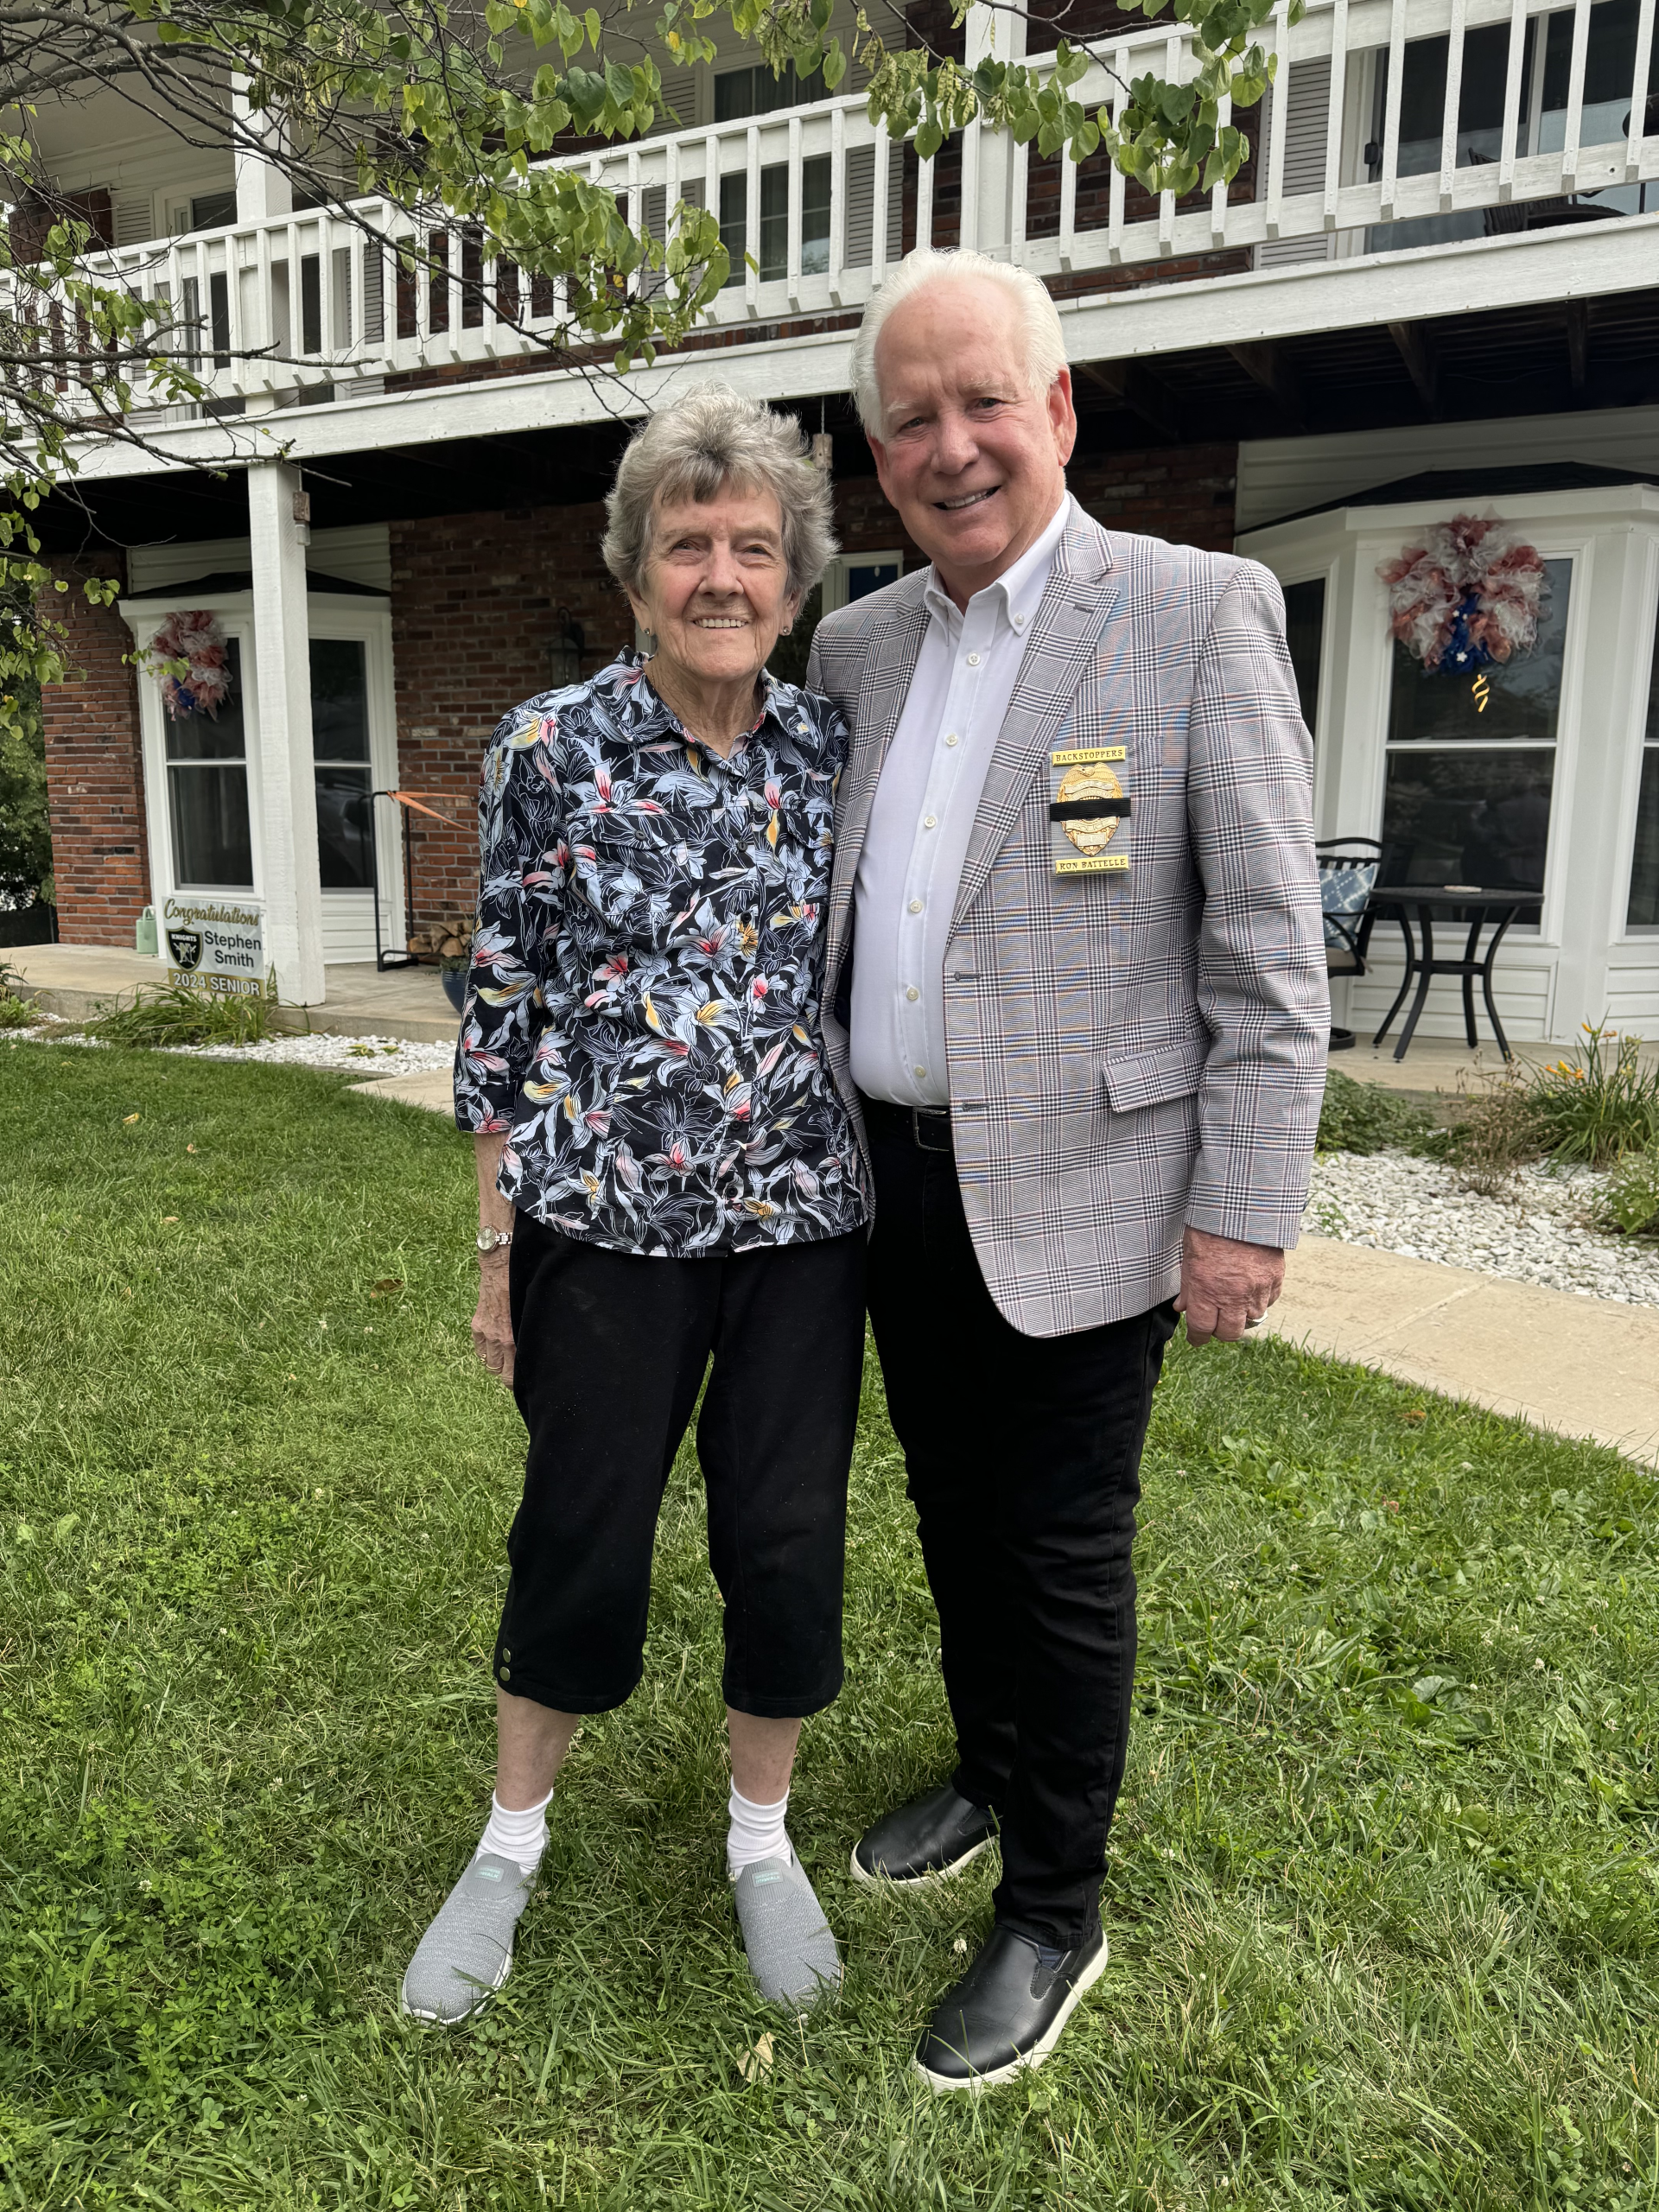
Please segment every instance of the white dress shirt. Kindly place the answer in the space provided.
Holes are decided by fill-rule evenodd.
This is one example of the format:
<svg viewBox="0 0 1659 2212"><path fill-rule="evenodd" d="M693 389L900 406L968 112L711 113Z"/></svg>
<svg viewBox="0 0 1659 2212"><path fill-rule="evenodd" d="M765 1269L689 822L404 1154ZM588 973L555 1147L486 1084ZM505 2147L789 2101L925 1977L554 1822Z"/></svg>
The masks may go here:
<svg viewBox="0 0 1659 2212"><path fill-rule="evenodd" d="M944 955L960 879L992 753L1014 688L1025 645L1072 507L1068 493L1041 536L1011 568L959 610L931 575L925 595L930 618L899 723L882 767L855 878L850 1052L853 1077L865 1094L905 1106L945 1107L949 1105L943 976Z"/></svg>

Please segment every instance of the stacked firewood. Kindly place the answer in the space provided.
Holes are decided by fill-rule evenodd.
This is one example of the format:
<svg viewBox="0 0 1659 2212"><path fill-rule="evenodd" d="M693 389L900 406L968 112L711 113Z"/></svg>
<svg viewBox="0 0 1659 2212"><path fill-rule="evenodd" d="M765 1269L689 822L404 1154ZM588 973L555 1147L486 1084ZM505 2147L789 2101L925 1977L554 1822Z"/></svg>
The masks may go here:
<svg viewBox="0 0 1659 2212"><path fill-rule="evenodd" d="M466 960L469 956L476 918L467 914L421 925L408 937L408 949L424 958L452 962Z"/></svg>

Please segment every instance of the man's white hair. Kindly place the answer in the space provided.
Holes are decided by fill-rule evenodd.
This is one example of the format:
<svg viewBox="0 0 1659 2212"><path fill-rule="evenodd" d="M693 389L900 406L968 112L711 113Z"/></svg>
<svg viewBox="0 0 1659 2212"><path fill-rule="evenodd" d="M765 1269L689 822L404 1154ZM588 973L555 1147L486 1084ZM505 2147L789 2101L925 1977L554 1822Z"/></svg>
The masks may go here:
<svg viewBox="0 0 1659 2212"><path fill-rule="evenodd" d="M895 308L928 286L950 281L983 277L1013 293L1020 308L1025 342L1025 372L1029 390L1036 397L1045 395L1067 364L1064 335L1057 308L1044 283L1032 273L973 250L943 251L921 247L907 256L887 277L867 307L854 345L853 389L861 420L867 433L880 437L885 433L876 372L876 346L884 322Z"/></svg>

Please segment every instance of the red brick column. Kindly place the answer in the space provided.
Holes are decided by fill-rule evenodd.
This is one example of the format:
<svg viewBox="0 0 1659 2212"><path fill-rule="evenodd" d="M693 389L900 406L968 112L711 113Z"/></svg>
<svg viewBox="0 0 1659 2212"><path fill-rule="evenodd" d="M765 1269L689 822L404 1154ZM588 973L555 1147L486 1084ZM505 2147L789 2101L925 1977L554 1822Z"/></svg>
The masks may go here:
<svg viewBox="0 0 1659 2212"><path fill-rule="evenodd" d="M582 673L591 675L634 636L632 613L600 558L605 512L596 505L424 518L391 524L391 607L400 785L411 791L441 793L443 807L466 826L452 832L419 813L411 816L414 899L417 924L472 911L476 900L478 855L474 822L479 776L486 744L503 712L550 686L548 652L561 607L576 618L587 638Z"/></svg>
<svg viewBox="0 0 1659 2212"><path fill-rule="evenodd" d="M126 658L132 647L131 634L114 607L90 605L81 587L90 575L125 582L121 553L104 550L52 564L70 588L50 594L52 612L66 630L68 681L44 687L42 700L48 798L60 934L66 943L132 947L137 915L151 897L136 672Z"/></svg>

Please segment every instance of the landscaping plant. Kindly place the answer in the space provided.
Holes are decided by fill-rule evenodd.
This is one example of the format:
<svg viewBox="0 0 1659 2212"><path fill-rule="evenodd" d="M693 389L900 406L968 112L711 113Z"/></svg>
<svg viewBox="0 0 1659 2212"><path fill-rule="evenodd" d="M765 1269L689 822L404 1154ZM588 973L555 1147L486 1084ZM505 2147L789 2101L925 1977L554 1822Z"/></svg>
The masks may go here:
<svg viewBox="0 0 1659 2212"><path fill-rule="evenodd" d="M1583 1025L1586 1042L1567 1056L1537 1071L1529 1096L1545 1149L1558 1161L1603 1166L1659 1141L1659 1066L1643 1070L1640 1064L1641 1039L1588 1023Z"/></svg>
<svg viewBox="0 0 1659 2212"><path fill-rule="evenodd" d="M1464 1092L1462 1116L1447 1135L1446 1151L1459 1184L1479 1195L1494 1198L1508 1194L1516 1168L1538 1159L1543 1148L1544 1132L1528 1084L1512 1062L1497 1071L1478 1077L1473 1090Z"/></svg>
<svg viewBox="0 0 1659 2212"><path fill-rule="evenodd" d="M1601 1192L1598 1210L1604 1225L1628 1235L1659 1235L1659 1143L1638 1152L1625 1154Z"/></svg>
<svg viewBox="0 0 1659 2212"><path fill-rule="evenodd" d="M1417 1153L1439 1149L1440 1135L1430 1113L1380 1084L1361 1083L1333 1069L1327 1073L1318 1135L1319 1151L1373 1154L1389 1148Z"/></svg>
<svg viewBox="0 0 1659 2212"><path fill-rule="evenodd" d="M86 1032L109 1044L141 1049L186 1045L243 1045L264 1041L271 1034L270 1001L262 995L219 995L168 986L138 995L131 1007L103 1012L85 1025Z"/></svg>
<svg viewBox="0 0 1659 2212"><path fill-rule="evenodd" d="M842 1999L799 2029L760 2005L731 1940L718 1606L693 1452L671 1470L657 1546L645 1681L620 1710L587 1719L550 1806L550 1847L508 1986L476 2026L447 2035L401 2022L396 1996L409 1951L475 1843L493 1768L493 1647L524 1439L512 1399L472 1352L474 1152L443 1117L348 1094L347 1074L0 1044L0 2206L39 2212L1649 2212L1659 2184L1659 1500L1650 1469L1272 1342L1172 1353L1154 1408L1136 1553L1142 1618L1128 1773L1105 1878L1110 1963L1047 2066L974 2102L934 2098L910 2069L920 2022L989 1925L996 1854L922 1892L855 1885L847 1854L871 1817L950 1774L954 1745L903 1467L871 1357L851 1486L844 1690L805 1730L789 1823L848 1960ZM620 1394L651 1346L623 1341L593 1388Z"/></svg>
<svg viewBox="0 0 1659 2212"><path fill-rule="evenodd" d="M5 962L0 962L0 1030L31 1027L40 1020L39 1011L35 1002L24 996L25 979Z"/></svg>

